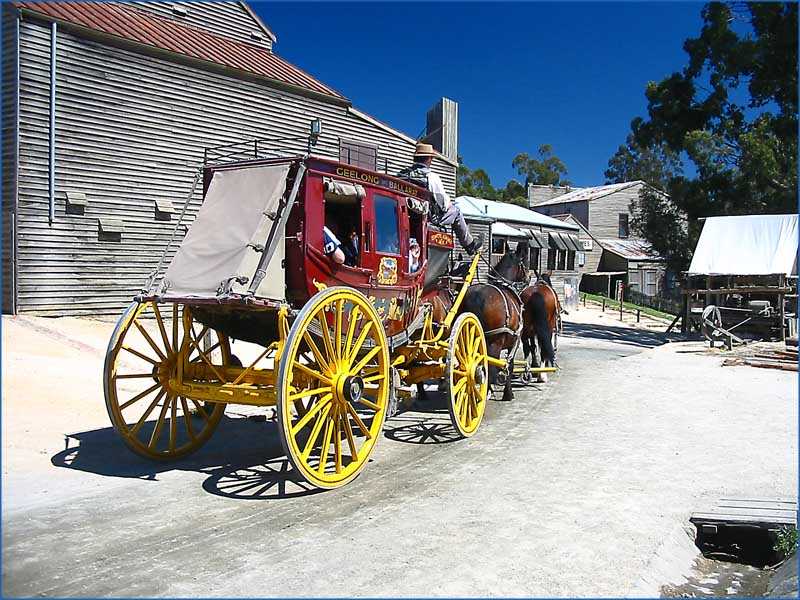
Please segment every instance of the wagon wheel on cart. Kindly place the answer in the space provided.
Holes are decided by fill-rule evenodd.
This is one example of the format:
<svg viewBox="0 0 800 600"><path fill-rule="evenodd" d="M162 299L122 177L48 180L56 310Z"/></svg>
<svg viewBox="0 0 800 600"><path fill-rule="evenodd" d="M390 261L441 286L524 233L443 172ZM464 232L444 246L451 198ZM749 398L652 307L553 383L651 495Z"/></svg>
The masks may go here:
<svg viewBox="0 0 800 600"><path fill-rule="evenodd" d="M284 345L277 378L277 410L282 444L293 467L306 481L320 488L333 488L346 484L357 476L365 466L383 427L390 387L388 345L383 325L374 308L363 294L350 288L332 287L319 292L308 301L295 320Z"/></svg>
<svg viewBox="0 0 800 600"><path fill-rule="evenodd" d="M113 426L128 447L139 455L158 460L171 460L185 456L201 447L210 437L222 418L226 405L222 403L201 402L180 394L171 387L170 379L175 377L182 355L189 363L205 364L209 383L218 383L224 376L224 367L231 363L230 346L227 337L194 321L189 308L175 304L167 305L149 302L131 304L120 319L110 340L105 359L104 384L106 407Z"/></svg>
<svg viewBox="0 0 800 600"><path fill-rule="evenodd" d="M475 433L483 417L488 393L488 371L487 348L484 332L481 323L473 313L464 313L457 318L450 333L446 362L448 407L453 425L462 436L469 437Z"/></svg>

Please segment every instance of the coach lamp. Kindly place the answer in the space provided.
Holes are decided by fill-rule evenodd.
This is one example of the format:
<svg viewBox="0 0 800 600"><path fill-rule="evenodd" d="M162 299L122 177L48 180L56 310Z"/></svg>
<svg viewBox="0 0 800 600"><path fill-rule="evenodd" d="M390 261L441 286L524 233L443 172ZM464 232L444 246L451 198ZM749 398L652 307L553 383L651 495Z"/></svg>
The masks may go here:
<svg viewBox="0 0 800 600"><path fill-rule="evenodd" d="M310 121L310 130L308 142L308 148L309 154L312 147L316 145L318 141L322 131L322 124L321 119L317 118Z"/></svg>

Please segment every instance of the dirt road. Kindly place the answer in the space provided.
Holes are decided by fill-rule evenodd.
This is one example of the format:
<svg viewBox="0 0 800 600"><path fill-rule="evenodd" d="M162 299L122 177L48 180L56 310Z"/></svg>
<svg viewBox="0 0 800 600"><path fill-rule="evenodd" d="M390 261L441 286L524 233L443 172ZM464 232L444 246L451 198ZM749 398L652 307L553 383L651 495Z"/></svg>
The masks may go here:
<svg viewBox="0 0 800 600"><path fill-rule="evenodd" d="M165 465L146 462L129 453L111 430L103 405L101 376L104 348L113 324L75 319L3 318L3 595L8 596L172 597L415 596L622 596L637 583L656 549L699 505L723 495L794 496L797 488L797 374L741 367L721 367L722 358L707 355L699 343L667 343L654 331L615 322L612 316L583 308L571 316L558 353L562 370L546 384L517 389L514 403L490 402L484 424L473 439L454 441L446 413L437 403L393 418L363 475L344 489L319 494L295 482L283 458L274 423L248 420L234 406L208 445L188 460Z"/></svg>

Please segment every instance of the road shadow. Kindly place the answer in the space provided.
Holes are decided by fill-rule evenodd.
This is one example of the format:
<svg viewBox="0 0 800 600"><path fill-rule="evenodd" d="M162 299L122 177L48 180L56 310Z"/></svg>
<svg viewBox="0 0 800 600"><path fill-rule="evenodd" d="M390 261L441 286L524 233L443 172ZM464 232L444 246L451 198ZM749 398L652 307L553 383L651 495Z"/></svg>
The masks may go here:
<svg viewBox="0 0 800 600"><path fill-rule="evenodd" d="M681 339L680 334L676 334L624 327L607 325L564 322L562 336L567 337L595 339L609 341L616 343L644 348L650 348L662 345L669 342Z"/></svg>
<svg viewBox="0 0 800 600"><path fill-rule="evenodd" d="M399 442L415 444L440 444L453 442L461 439L451 422L445 393L437 390L435 386L427 385L424 396L418 395L408 409L390 419L385 423L383 434L385 438Z"/></svg>
<svg viewBox="0 0 800 600"><path fill-rule="evenodd" d="M306 483L292 468L281 446L275 421L262 422L224 416L209 442L188 457L168 462L159 462L136 455L125 446L118 433L111 427L65 435L65 449L51 457L51 463L55 466L111 477L128 478L157 481L159 474L178 470L196 472L208 476L201 486L210 494L236 499L281 499L309 495L321 491Z"/></svg>

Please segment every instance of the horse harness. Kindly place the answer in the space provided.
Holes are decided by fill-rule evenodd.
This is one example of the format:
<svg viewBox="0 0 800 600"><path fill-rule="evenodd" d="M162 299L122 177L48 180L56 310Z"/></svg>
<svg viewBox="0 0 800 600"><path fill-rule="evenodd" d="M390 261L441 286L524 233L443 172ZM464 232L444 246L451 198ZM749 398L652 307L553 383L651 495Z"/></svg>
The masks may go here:
<svg viewBox="0 0 800 600"><path fill-rule="evenodd" d="M523 306L519 295L513 287L504 285L502 287L489 283L485 284L499 292L504 302L505 313L504 326L483 332L486 337L503 334L509 334L515 336L519 336L523 325L521 309L517 307L516 311L518 318L518 326L516 331L510 328L509 324L512 316L508 300L502 289L509 290L519 302L519 307Z"/></svg>

